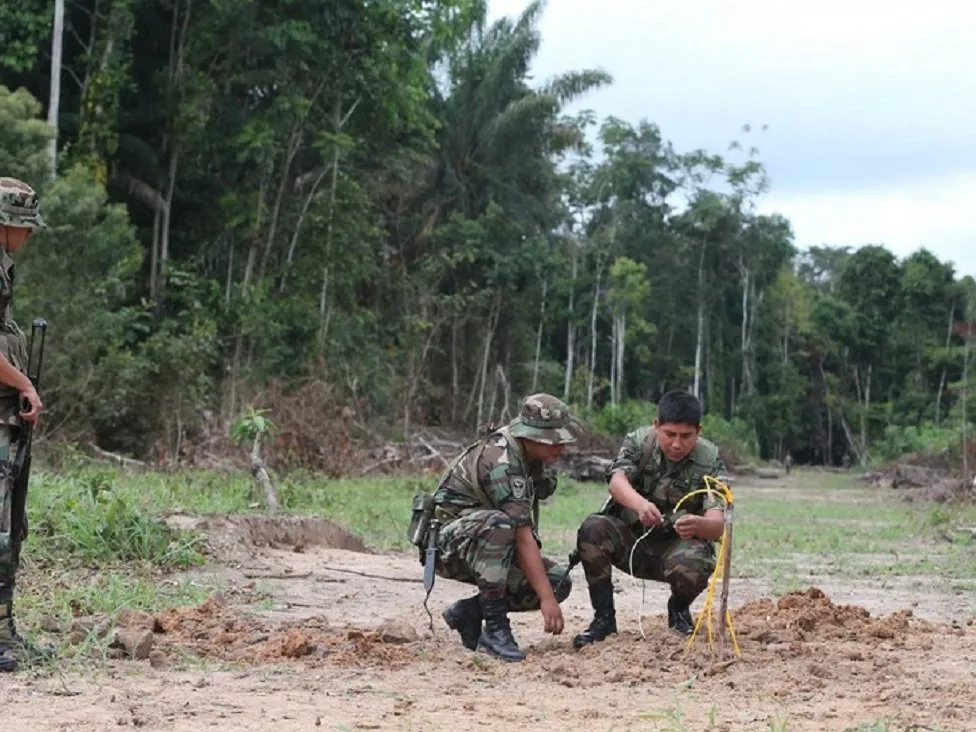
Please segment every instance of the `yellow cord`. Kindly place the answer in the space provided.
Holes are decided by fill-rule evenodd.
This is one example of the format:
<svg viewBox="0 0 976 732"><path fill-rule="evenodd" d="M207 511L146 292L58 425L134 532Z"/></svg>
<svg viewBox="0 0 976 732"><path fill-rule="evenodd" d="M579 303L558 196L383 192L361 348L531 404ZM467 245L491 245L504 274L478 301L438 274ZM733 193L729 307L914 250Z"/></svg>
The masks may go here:
<svg viewBox="0 0 976 732"><path fill-rule="evenodd" d="M712 608L718 577L722 570L727 549L728 525L732 523L732 512L734 508L734 497L728 485L712 476L704 476L705 487L691 492L682 497L675 506L675 512L688 499L693 496L703 494L718 494L725 503L727 513L726 524L720 543L716 564L709 582L702 610L698 616L692 633L688 641L688 649L692 647L701 627L702 619L707 616L706 631L709 648L713 648L714 642L712 624ZM741 656L736 634L732 624L731 612L726 608L726 623L736 655Z"/></svg>

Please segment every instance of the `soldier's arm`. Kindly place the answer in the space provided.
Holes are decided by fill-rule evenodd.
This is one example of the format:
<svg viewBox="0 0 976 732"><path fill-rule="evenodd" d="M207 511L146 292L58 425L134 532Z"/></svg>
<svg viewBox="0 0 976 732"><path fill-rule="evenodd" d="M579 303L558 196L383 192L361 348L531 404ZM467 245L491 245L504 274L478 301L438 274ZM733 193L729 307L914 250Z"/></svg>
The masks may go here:
<svg viewBox="0 0 976 732"><path fill-rule="evenodd" d="M638 468L643 448L643 432L636 430L625 437L617 456L608 469L610 495L617 504L635 511L644 525L656 525L662 521L658 508L638 492L633 486L633 482L638 480Z"/></svg>
<svg viewBox="0 0 976 732"><path fill-rule="evenodd" d="M541 553L531 526L520 526L515 529L516 542L516 563L526 576L528 581L543 603L548 601L557 602L546 572Z"/></svg>
<svg viewBox="0 0 976 732"><path fill-rule="evenodd" d="M681 538L690 538L695 537L711 541L715 541L721 538L724 530L724 502L718 494L710 492L705 495L702 505L703 509L703 516L689 514L682 517L675 523L675 529ZM723 461L719 458L707 475L721 479L727 473ZM698 488L708 488L704 480Z"/></svg>
<svg viewBox="0 0 976 732"><path fill-rule="evenodd" d="M35 420L42 407L40 399L30 379L13 365L4 355L0 353L0 382L17 389L29 405L28 411L20 413L21 418L30 421Z"/></svg>
<svg viewBox="0 0 976 732"><path fill-rule="evenodd" d="M486 464L488 490L496 505L509 516L515 529L515 562L525 575L530 585L540 598L541 610L544 617L546 632L557 634L563 630L562 614L547 575L538 543L534 533L533 508L535 496L531 480L512 467L513 461L503 455L489 455L491 462Z"/></svg>

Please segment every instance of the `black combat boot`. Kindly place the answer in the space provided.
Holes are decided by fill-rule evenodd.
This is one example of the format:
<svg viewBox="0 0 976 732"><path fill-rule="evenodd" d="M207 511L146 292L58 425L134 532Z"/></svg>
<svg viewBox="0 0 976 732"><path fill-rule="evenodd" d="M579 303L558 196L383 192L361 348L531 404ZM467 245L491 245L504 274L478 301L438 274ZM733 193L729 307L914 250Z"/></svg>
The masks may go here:
<svg viewBox="0 0 976 732"><path fill-rule="evenodd" d="M573 645L578 649L588 644L604 640L609 634L617 634L612 581L608 579L588 587L592 606L595 611L594 619L586 630L574 638Z"/></svg>
<svg viewBox="0 0 976 732"><path fill-rule="evenodd" d="M56 654L55 649L45 646L37 646L31 643L17 632L13 614L12 593L9 588L0 584L0 673L16 671L22 664L51 660Z"/></svg>
<svg viewBox="0 0 976 732"><path fill-rule="evenodd" d="M482 612L479 597L475 596L467 599L457 601L443 611L442 616L448 627L458 632L465 648L473 651L477 650L479 640L482 630Z"/></svg>
<svg viewBox="0 0 976 732"><path fill-rule="evenodd" d="M12 616L12 586L0 579L0 672L9 672L16 671L19 665L19 660L16 653L18 647L19 636L17 636Z"/></svg>
<svg viewBox="0 0 976 732"><path fill-rule="evenodd" d="M479 650L485 650L504 661L520 661L525 659L526 655L518 646L512 634L508 614L508 602L505 597L489 600L479 597L482 614L484 621L484 629L480 635L477 646Z"/></svg>
<svg viewBox="0 0 976 732"><path fill-rule="evenodd" d="M669 599L667 607L668 609L668 627L684 635L689 636L693 633L694 626L690 610L691 601L672 594Z"/></svg>

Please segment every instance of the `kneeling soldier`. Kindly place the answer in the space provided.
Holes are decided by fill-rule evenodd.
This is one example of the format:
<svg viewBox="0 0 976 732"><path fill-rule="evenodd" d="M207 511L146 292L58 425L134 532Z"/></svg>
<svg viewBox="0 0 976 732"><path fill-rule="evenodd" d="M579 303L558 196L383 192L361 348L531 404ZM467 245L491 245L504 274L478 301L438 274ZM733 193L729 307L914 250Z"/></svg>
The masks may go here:
<svg viewBox="0 0 976 732"><path fill-rule="evenodd" d="M546 633L561 634L564 623L559 603L566 599L571 589L567 568L541 556L541 542L538 537L538 501L554 494L557 481L551 467L567 443L575 442L568 408L556 396L538 394L524 398L518 418L465 449L444 475L434 496L434 517L439 521L437 575L478 586L478 595L454 603L442 613L446 624L459 633L464 646L472 650L482 649L509 662L525 659L511 632L508 613L541 609Z"/></svg>

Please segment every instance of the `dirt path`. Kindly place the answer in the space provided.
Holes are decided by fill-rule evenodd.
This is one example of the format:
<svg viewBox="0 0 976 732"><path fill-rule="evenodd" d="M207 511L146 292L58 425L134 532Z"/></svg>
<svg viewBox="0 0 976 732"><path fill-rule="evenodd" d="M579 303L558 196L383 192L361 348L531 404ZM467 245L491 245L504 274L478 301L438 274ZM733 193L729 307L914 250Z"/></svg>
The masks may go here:
<svg viewBox="0 0 976 732"><path fill-rule="evenodd" d="M743 655L730 665L719 663L702 638L692 652L663 626L664 589L647 584L643 639L637 624L641 593L628 577L618 578L618 636L576 654L571 647L571 637L588 623L591 612L580 572L564 610L567 631L558 638L543 635L537 614L513 615L514 633L530 657L522 664L507 664L464 650L438 616L445 604L472 591L463 585L439 579L430 603L435 619L433 634L428 630L421 583L419 565L415 557L398 554L370 554L334 535L326 542L351 547L339 550L315 545L315 531L307 527L250 538L223 562L203 571L206 580L227 583L232 591L199 607L167 611L155 617L156 667L145 661L112 661L91 675L23 674L3 680L0 691L4 728L85 732L131 726L146 730L435 730L530 729L589 730L842 730L887 717L890 730L926 729L965 730L976 726L976 631L968 624L974 613L970 598L931 594L917 586L883 588L880 584L820 583L820 588L767 600L762 582L737 580L731 605Z"/></svg>

